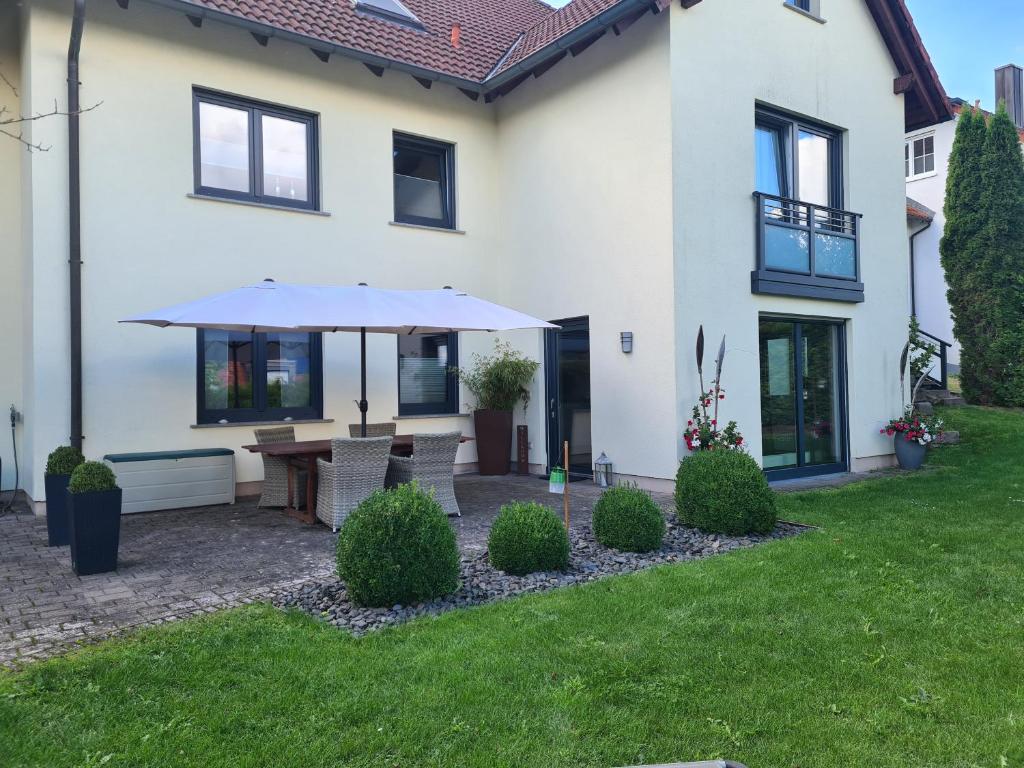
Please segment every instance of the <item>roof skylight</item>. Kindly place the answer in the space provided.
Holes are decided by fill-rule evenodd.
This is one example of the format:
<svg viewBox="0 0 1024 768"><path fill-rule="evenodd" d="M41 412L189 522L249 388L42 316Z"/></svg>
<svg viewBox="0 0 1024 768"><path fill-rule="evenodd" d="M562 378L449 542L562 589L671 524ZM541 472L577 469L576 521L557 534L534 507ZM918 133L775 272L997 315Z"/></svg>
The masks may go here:
<svg viewBox="0 0 1024 768"><path fill-rule="evenodd" d="M404 5L398 0L356 0L354 7L358 11L390 21L420 29L424 29L423 25L415 15Z"/></svg>

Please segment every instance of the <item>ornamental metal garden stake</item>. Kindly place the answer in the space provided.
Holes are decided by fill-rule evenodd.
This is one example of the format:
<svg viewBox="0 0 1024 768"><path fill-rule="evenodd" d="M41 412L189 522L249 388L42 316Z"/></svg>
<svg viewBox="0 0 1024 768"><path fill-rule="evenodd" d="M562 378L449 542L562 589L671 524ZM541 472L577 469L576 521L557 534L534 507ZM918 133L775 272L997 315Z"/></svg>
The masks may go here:
<svg viewBox="0 0 1024 768"><path fill-rule="evenodd" d="M570 527L569 484L570 486L569 476L569 443L566 439L564 442L564 465L566 469L566 477L563 494L563 500L564 522L567 533Z"/></svg>

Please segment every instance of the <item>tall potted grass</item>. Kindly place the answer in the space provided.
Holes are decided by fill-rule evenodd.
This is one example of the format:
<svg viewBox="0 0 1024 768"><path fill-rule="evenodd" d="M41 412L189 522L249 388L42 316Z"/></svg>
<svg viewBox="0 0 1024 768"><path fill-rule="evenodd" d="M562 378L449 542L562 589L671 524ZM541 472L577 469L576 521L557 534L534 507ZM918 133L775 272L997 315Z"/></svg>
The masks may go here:
<svg viewBox="0 0 1024 768"><path fill-rule="evenodd" d="M48 455L44 477L46 500L46 514L48 541L48 546L64 546L70 543L68 515L66 503L66 491L72 474L75 468L84 462L84 457L79 449L72 446L64 445L57 448Z"/></svg>
<svg viewBox="0 0 1024 768"><path fill-rule="evenodd" d="M509 343L496 340L493 353L486 355L474 354L471 368L453 369L459 379L477 398L478 406L474 411L474 423L477 446L479 471L481 475L507 475L510 469L513 411L516 404L521 402L525 411L529 401L529 386L539 367L539 363L528 358L513 348Z"/></svg>
<svg viewBox="0 0 1024 768"><path fill-rule="evenodd" d="M116 478L111 468L101 462L89 461L78 466L72 474L67 491L72 567L77 575L95 574L116 570L119 542L122 492L116 483Z"/></svg>

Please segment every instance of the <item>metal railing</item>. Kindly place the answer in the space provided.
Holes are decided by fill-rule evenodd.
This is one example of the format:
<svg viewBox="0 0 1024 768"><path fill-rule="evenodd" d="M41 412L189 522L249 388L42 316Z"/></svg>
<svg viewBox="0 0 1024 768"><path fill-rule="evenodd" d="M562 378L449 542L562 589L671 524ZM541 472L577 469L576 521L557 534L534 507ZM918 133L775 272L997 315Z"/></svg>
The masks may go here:
<svg viewBox="0 0 1024 768"><path fill-rule="evenodd" d="M861 214L755 191L754 196L757 200L758 270L790 273L831 280L860 281L859 225Z"/></svg>
<svg viewBox="0 0 1024 768"><path fill-rule="evenodd" d="M928 364L932 371L926 375L925 384L940 389L948 389L948 350L953 344L920 329L919 334L936 345L937 349ZM938 374L934 373L936 363L938 367Z"/></svg>

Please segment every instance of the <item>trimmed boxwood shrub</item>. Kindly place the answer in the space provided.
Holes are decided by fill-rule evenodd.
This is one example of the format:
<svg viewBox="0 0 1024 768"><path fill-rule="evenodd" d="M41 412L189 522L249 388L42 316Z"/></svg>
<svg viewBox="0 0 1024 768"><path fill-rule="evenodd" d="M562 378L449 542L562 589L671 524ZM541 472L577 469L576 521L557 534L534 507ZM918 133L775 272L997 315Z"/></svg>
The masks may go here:
<svg viewBox="0 0 1024 768"><path fill-rule="evenodd" d="M45 470L45 474L57 476L60 475L71 475L75 468L82 464L85 460L81 451L77 448L67 445L58 447L50 453L47 459Z"/></svg>
<svg viewBox="0 0 1024 768"><path fill-rule="evenodd" d="M502 507L491 528L488 541L489 562L497 569L513 575L523 575L540 571L564 570L568 566L569 539L562 522L551 508L533 502L514 502Z"/></svg>
<svg viewBox="0 0 1024 768"><path fill-rule="evenodd" d="M353 600L361 606L388 607L396 604L411 605L452 593L458 588L459 558L455 534L438 502L415 484L406 484L394 489L375 491L348 516L339 534L336 551L338 573Z"/></svg>
<svg viewBox="0 0 1024 768"><path fill-rule="evenodd" d="M68 490L73 493L83 493L113 490L117 488L116 477L111 468L102 462L92 461L87 461L75 467L71 474Z"/></svg>
<svg viewBox="0 0 1024 768"><path fill-rule="evenodd" d="M647 552L660 548L666 528L662 511L646 492L637 487L621 486L605 490L593 509L593 532L598 542L606 547L629 552Z"/></svg>
<svg viewBox="0 0 1024 768"><path fill-rule="evenodd" d="M752 533L766 533L774 527L777 518L775 498L761 469L751 457L742 451L717 450L696 452L682 461L677 473L675 495L678 518L685 524L708 532L741 535Z"/></svg>

